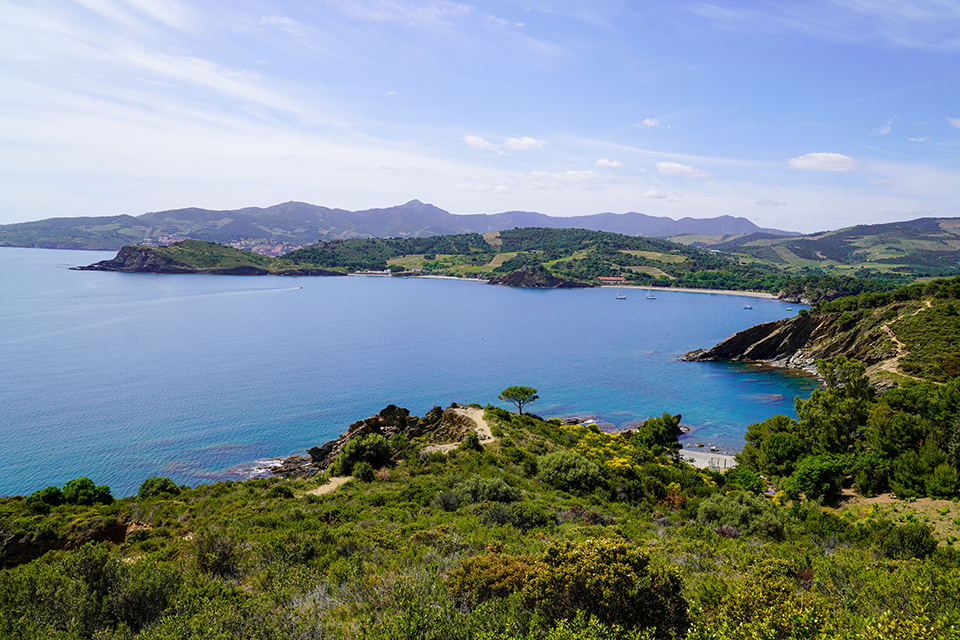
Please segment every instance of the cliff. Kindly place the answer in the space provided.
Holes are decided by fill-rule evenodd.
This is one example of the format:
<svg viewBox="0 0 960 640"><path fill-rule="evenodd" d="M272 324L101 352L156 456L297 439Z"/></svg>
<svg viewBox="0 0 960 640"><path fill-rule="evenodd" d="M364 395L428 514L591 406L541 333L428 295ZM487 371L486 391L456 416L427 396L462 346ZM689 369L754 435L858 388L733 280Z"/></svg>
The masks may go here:
<svg viewBox="0 0 960 640"><path fill-rule="evenodd" d="M754 326L735 334L711 348L691 351L682 358L687 361L714 361L725 360L769 362L773 365L815 371L815 362L819 359L832 359L840 355L859 360L867 366L876 368L883 363L898 357L898 349L886 324L864 320L856 322L838 313L799 316Z"/></svg>

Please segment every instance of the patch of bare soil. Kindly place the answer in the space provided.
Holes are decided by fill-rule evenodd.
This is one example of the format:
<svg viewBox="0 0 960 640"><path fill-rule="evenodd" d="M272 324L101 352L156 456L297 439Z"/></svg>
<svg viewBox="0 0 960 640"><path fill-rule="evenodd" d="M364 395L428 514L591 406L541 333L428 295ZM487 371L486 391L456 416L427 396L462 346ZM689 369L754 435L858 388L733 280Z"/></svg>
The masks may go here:
<svg viewBox="0 0 960 640"><path fill-rule="evenodd" d="M483 418L484 410L470 407L463 407L456 409L457 413L473 421L475 425L475 429L479 437L481 442L492 442L496 440L492 434L489 424ZM459 443L442 444L428 445L421 450L425 453L436 452L447 452L457 448Z"/></svg>
<svg viewBox="0 0 960 640"><path fill-rule="evenodd" d="M315 489L305 492L310 495L322 495L332 493L344 484L352 479L352 476L344 476L340 477L331 477L327 483Z"/></svg>
<svg viewBox="0 0 960 640"><path fill-rule="evenodd" d="M908 501L896 498L892 494L887 493L868 498L864 498L851 489L845 489L837 509L838 513L850 512L859 518L872 517L877 518L884 517L896 522L918 522L930 525L934 530L937 538L942 542L950 538L960 537L960 503L954 500L925 498Z"/></svg>

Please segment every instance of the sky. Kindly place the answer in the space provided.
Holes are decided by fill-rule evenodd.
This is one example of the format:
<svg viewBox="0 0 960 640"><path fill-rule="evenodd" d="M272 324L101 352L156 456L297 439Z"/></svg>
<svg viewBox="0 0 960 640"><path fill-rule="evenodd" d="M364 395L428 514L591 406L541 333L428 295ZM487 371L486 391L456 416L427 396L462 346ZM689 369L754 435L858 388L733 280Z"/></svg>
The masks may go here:
<svg viewBox="0 0 960 640"><path fill-rule="evenodd" d="M460 2L403 0L224 1L220 0L0 0L0 224L67 216L102 216L194 207L223 210L293 201L353 210L393 206L416 198L459 214L524 210L559 216L632 211L671 218L740 215L766 227L805 232L926 217L960 217L960 3L955 0L649 1Z"/></svg>

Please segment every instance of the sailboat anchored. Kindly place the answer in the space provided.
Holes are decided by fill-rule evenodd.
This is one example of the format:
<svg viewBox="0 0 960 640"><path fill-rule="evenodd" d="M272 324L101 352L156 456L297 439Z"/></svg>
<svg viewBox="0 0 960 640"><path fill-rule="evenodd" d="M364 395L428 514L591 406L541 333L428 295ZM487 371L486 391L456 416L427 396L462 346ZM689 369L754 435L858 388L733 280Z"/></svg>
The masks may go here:
<svg viewBox="0 0 960 640"><path fill-rule="evenodd" d="M616 298L618 300L626 300L626 295L621 292L622 285L623 281L621 274L621 269L618 265L618 288Z"/></svg>

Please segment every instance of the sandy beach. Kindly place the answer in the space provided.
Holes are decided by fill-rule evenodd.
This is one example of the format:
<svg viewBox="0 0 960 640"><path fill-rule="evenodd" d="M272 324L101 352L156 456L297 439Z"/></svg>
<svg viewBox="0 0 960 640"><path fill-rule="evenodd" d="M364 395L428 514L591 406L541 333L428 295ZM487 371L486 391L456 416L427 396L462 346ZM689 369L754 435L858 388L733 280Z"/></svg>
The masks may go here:
<svg viewBox="0 0 960 640"><path fill-rule="evenodd" d="M711 452L706 448L702 449L696 448L693 449L683 448L680 453L682 459L697 468L712 468L720 470L728 469L736 465L733 455L722 454Z"/></svg>

